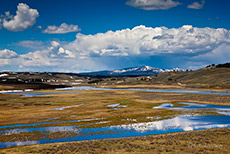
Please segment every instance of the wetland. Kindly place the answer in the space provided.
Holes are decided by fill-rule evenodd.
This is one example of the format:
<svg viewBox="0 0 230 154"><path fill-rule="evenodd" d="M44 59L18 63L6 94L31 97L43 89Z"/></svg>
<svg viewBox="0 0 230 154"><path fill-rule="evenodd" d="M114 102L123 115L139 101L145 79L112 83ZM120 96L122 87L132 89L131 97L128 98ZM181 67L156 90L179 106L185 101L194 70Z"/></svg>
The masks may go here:
<svg viewBox="0 0 230 154"><path fill-rule="evenodd" d="M0 148L14 147L27 145L52 143L80 141L89 140L93 140L122 138L151 135L169 134L178 132L203 130L221 128L225 129L230 126L230 119L229 115L230 109L230 96L227 90L224 91L188 89L166 89L114 88L78 87L52 90L8 92L1 93L0 105L1 107L0 111L1 115L0 122Z"/></svg>

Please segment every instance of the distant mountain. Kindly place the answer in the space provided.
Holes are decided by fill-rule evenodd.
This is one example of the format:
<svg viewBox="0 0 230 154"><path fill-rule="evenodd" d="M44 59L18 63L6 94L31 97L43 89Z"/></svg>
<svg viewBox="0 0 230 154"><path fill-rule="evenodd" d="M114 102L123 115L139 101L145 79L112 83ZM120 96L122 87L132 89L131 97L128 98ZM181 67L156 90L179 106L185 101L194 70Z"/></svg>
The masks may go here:
<svg viewBox="0 0 230 154"><path fill-rule="evenodd" d="M157 68L149 66L143 66L139 67L136 67L126 68L118 70L110 71L100 71L96 72L82 73L79 74L83 75L100 76L149 76L159 74L165 72L172 71L170 70L166 70L159 68Z"/></svg>

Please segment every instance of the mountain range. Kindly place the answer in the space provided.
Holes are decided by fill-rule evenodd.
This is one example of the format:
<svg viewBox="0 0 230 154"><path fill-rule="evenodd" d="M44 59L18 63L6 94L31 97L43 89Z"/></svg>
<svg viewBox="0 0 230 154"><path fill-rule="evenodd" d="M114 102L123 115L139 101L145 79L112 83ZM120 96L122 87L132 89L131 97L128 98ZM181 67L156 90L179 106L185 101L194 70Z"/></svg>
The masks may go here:
<svg viewBox="0 0 230 154"><path fill-rule="evenodd" d="M173 70L157 68L144 65L146 66L137 67L133 67L127 68L111 71L106 71L108 70L95 72L80 73L80 75L97 76L149 76L158 74L166 72L169 72L175 70L180 70L178 69L171 69Z"/></svg>

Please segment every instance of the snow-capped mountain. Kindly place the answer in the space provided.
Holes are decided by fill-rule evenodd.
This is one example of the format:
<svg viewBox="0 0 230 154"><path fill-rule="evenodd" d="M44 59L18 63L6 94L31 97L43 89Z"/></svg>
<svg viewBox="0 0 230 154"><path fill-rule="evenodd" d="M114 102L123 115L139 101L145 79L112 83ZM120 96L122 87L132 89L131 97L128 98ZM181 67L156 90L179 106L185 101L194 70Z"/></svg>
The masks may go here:
<svg viewBox="0 0 230 154"><path fill-rule="evenodd" d="M165 72L164 71L163 69L151 67L149 66L143 66L141 67L127 68L119 70L116 70L109 73L112 75L139 75L137 76L142 75L153 75L161 73Z"/></svg>
<svg viewBox="0 0 230 154"><path fill-rule="evenodd" d="M97 76L95 75L104 76L147 76L159 74L164 72L168 72L170 70L164 70L160 68L157 68L149 66L143 66L139 67L135 67L120 69L121 70L107 71L92 72L86 73L79 73L82 75L92 75Z"/></svg>

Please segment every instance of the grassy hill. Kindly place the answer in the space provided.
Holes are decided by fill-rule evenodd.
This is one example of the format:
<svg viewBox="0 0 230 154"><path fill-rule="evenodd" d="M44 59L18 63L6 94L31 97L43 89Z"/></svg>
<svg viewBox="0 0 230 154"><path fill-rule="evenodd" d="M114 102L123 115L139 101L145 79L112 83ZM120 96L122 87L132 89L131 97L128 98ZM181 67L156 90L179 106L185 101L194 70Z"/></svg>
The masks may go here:
<svg viewBox="0 0 230 154"><path fill-rule="evenodd" d="M199 88L230 88L230 68L223 68L225 67L220 68L212 67L207 67L209 68L200 69L195 71L177 72L173 72L163 73L153 77L154 82L162 82L165 84L183 84L188 87Z"/></svg>
<svg viewBox="0 0 230 154"><path fill-rule="evenodd" d="M173 72L167 72L163 73L153 76L131 77L127 77L119 78L117 77L107 78L102 79L96 83L99 85L142 85L140 84L147 85L174 85L192 88L204 88L225 89L230 89L230 68L226 68L224 67L218 68L214 66L209 67L193 71Z"/></svg>

